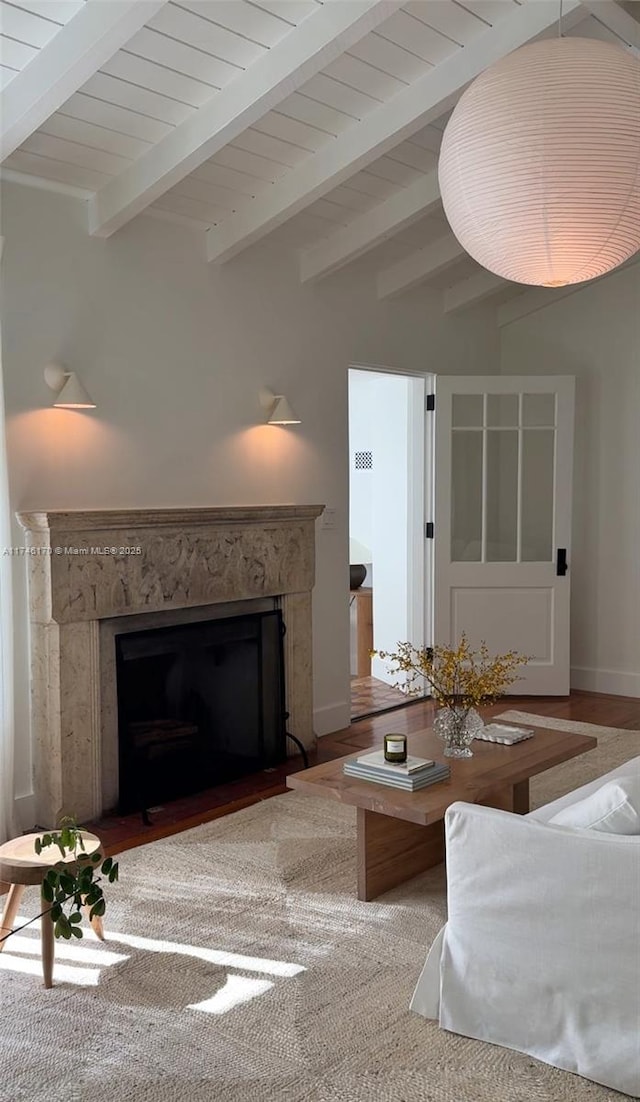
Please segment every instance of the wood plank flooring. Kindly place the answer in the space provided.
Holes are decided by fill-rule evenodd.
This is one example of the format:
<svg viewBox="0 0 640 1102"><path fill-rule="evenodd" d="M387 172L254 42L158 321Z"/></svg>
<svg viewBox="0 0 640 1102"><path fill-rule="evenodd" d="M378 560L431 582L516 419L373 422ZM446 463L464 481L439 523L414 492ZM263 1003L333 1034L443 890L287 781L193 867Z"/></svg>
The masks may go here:
<svg viewBox="0 0 640 1102"><path fill-rule="evenodd" d="M139 813L124 816L110 815L86 825L101 837L107 851L112 854L194 827L286 791L286 776L302 768L301 756L295 756L276 769L267 771L172 802L151 813L151 826L144 826ZM640 730L640 699L575 691L567 698L519 697L511 696L482 711L485 717L497 715L511 708L540 715L631 730ZM435 709L433 702L420 700L408 706L358 721L348 728L319 739L317 751L310 758L311 765L381 744L383 733L394 731L409 733L431 726Z"/></svg>

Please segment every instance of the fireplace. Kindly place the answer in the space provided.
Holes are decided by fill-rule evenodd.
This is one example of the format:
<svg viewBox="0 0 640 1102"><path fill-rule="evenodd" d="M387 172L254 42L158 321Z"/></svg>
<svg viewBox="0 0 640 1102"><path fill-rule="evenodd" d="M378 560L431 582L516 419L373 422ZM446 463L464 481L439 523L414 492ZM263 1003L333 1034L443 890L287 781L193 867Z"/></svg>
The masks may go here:
<svg viewBox="0 0 640 1102"><path fill-rule="evenodd" d="M190 794L281 763L286 755L282 613L277 610L117 634L115 638L118 713L119 809L122 814Z"/></svg>
<svg viewBox="0 0 640 1102"><path fill-rule="evenodd" d="M17 516L26 534L30 623L31 725L34 753L34 782L39 823L52 827L63 813L86 821L120 805L120 756L118 728L116 637L192 623L279 612L287 629L282 644L287 729L309 750L313 748L311 597L315 572L315 522L324 506L276 506L24 513ZM121 650L128 653L134 645L122 641ZM125 783L124 801L134 800Z"/></svg>

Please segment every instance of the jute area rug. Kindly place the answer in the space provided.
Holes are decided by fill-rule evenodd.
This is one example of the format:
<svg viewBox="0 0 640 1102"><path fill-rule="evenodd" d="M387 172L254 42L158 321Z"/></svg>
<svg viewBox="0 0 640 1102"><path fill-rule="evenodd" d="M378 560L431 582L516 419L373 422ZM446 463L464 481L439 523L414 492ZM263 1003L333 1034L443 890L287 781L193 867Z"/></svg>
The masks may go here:
<svg viewBox="0 0 640 1102"><path fill-rule="evenodd" d="M291 792L193 830L122 854L120 883L109 890L106 944L88 937L72 945L56 943L55 988L42 988L37 927L14 937L0 957L0 1098L5 1102L376 1102L604 1102L625 1096L504 1049L447 1033L406 1009L427 950L445 918L445 885L442 867L423 875L370 904L355 900L355 811L330 802ZM547 726L597 735L599 748L540 776L533 784L533 803L542 804L640 753L640 733L545 719ZM37 914L37 894L24 894L23 914ZM534 722L534 715L507 713L514 720Z"/></svg>

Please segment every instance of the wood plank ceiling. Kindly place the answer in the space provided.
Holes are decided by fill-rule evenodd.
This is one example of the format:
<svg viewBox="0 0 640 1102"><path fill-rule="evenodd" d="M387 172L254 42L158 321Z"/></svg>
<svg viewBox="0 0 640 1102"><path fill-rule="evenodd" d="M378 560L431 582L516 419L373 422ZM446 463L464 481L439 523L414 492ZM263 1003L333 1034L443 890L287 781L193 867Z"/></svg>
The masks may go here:
<svg viewBox="0 0 640 1102"><path fill-rule="evenodd" d="M347 251L345 263L367 251L366 221L382 216L391 200L397 204L433 177L448 109L422 126L416 120L384 145L384 152L340 169L335 187L324 173L324 160L351 139L357 144L364 124L372 130L381 113L415 85L421 96L427 76L441 73L445 86L454 63L495 41L504 27L508 52L510 28L533 6L549 8L548 19L524 34L554 33L556 0L411 0L403 4L365 0L265 0L168 0L153 6L150 18L49 114L3 162L4 176L47 183L92 197L113 199L114 181L151 162L150 152L195 127L202 111L226 110L233 92L241 99L249 79L260 89L266 65L282 59L301 57L275 98L264 97L265 109L215 152L190 171L173 170L176 182L151 174L147 210L200 228L214 239L247 217L254 220L263 200L296 188L302 170L325 181L317 197L299 196L267 225L282 243L302 251L341 244L338 234L364 232L362 247ZM25 84L40 52L62 47L77 18L87 18L89 6L119 3L123 0L2 0L0 7L0 84L6 97L14 79ZM381 241L372 237L370 260L378 267L394 263L450 235L441 207L419 203L409 220L392 219ZM340 5L343 24L347 8L355 28L341 27L336 43L312 59L302 39L305 28L322 30L319 12ZM568 32L613 37L607 25L573 0L564 5L576 8ZM480 270L465 256L448 269L445 286ZM355 18L368 7L368 28L361 33ZM264 232L253 227L248 243Z"/></svg>

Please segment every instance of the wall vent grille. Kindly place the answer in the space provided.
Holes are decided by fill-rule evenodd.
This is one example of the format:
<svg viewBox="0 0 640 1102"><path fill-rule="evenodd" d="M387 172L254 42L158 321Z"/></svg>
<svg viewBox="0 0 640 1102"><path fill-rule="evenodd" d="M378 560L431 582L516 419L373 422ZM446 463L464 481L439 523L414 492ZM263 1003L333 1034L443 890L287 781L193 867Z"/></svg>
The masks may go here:
<svg viewBox="0 0 640 1102"><path fill-rule="evenodd" d="M371 451L355 451L354 464L356 470L371 470L373 466L373 459Z"/></svg>

